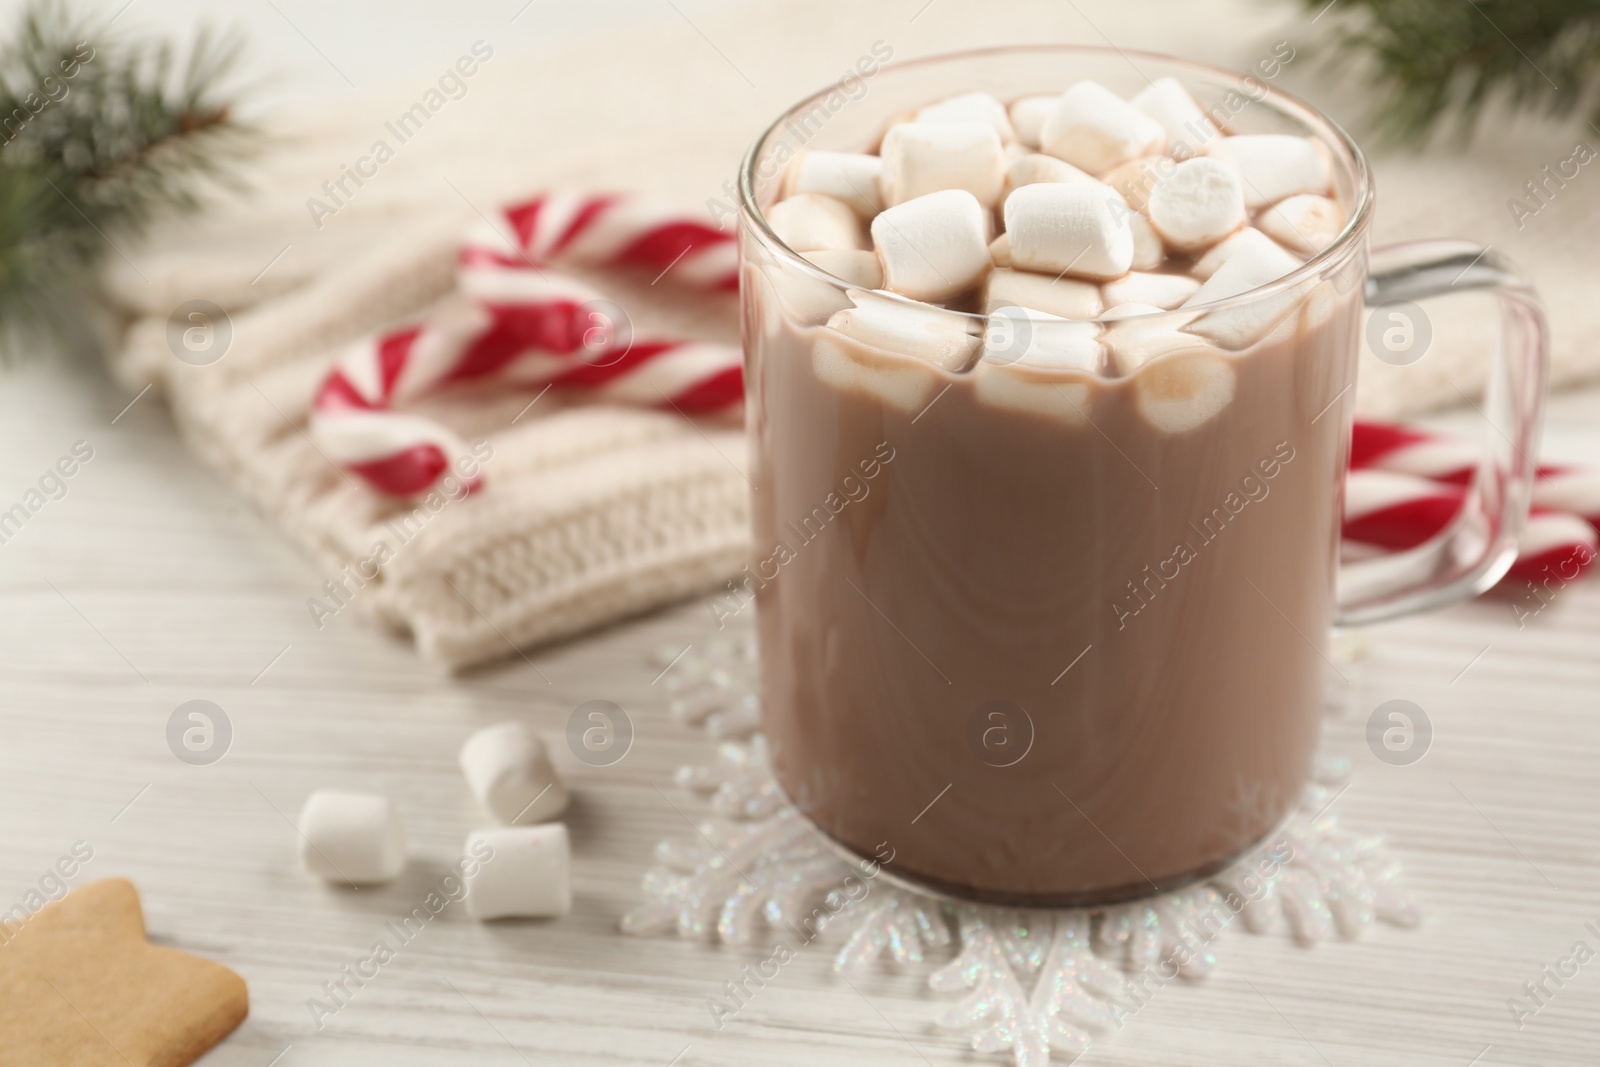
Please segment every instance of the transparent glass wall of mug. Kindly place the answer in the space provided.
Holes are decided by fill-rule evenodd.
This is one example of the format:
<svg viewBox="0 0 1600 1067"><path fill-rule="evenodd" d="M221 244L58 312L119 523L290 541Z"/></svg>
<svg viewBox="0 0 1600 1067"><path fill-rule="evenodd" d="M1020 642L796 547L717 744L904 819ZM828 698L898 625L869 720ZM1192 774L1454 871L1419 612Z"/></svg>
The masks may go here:
<svg viewBox="0 0 1600 1067"><path fill-rule="evenodd" d="M825 92L796 106L753 147L743 171L742 280L755 539L749 572L761 644L763 717L777 779L790 798L832 841L862 857L894 852L886 874L959 898L1042 905L1107 902L1178 885L1218 869L1273 833L1304 791L1318 739L1328 626L1334 617L1340 503L1362 310L1371 191L1364 160L1339 129L1268 86L1270 63L1250 77L1141 54L1053 46L973 53L884 68L852 94ZM1242 350L1191 350L1153 359L1126 375L1042 372L988 362L944 370L912 355L856 346L824 325L838 310L893 298L855 292L784 247L763 222L788 160L804 149L870 151L888 123L916 106L979 88L1006 100L1093 79L1126 96L1170 74L1232 132L1309 135L1328 147L1349 227L1336 243L1290 277L1211 309L1274 324ZM971 308L945 312L945 325L981 338L989 324ZM1149 315L1138 328L1171 333L1194 316Z"/></svg>

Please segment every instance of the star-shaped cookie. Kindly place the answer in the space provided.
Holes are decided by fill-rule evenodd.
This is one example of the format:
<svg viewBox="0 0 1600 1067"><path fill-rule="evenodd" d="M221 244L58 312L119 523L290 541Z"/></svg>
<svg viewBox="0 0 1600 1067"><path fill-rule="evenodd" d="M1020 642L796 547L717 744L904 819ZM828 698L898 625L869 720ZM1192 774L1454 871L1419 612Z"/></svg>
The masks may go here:
<svg viewBox="0 0 1600 1067"><path fill-rule="evenodd" d="M221 965L176 950L148 944L138 895L132 884L122 879L108 879L81 886L19 924L0 926L0 1067L184 1067L234 1029L248 1014L248 993L243 979Z"/></svg>

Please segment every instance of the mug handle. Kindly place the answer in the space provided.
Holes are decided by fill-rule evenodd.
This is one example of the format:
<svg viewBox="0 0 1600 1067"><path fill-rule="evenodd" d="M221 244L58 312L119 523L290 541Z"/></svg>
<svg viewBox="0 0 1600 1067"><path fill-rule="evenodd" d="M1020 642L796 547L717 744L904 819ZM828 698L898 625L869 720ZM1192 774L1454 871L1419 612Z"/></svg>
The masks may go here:
<svg viewBox="0 0 1600 1067"><path fill-rule="evenodd" d="M1487 246L1461 240L1428 240L1387 246L1372 250L1364 300L1371 309L1476 289L1490 289L1499 300L1499 335L1480 413L1488 423L1487 444L1461 511L1448 530L1425 544L1410 550L1339 566L1335 625L1359 625L1436 607L1483 592L1496 583L1513 564L1536 476L1536 452L1547 385L1547 325L1537 293L1517 270Z"/></svg>

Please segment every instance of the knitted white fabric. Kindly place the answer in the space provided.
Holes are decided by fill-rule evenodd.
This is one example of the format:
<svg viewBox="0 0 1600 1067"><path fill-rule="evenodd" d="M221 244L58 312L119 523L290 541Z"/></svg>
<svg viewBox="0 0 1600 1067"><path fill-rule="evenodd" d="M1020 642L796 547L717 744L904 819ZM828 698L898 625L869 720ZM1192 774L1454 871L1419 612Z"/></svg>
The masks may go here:
<svg viewBox="0 0 1600 1067"><path fill-rule="evenodd" d="M641 190L688 208L731 200L726 183L753 134L802 93L837 78L880 39L900 58L1015 38L1101 43L1102 30L1122 46L1174 51L1244 70L1278 37L1309 44L1304 20L1242 0L1200 7L1171 0L1137 8L1084 1L1077 9L1036 0L995 0L977 24L960 5L934 5L910 24L904 11L833 0L765 4L759 26L746 15L609 35L600 43L527 60L499 41L460 99L449 102L319 223L307 203L362 154L433 84L438 72L420 71L415 86L273 118L274 143L251 169L252 195L222 199L205 215L172 223L107 263L106 290L132 319L112 370L133 391L152 383L165 392L184 437L314 556L331 581L387 542L392 556L349 604L413 635L421 652L456 667L485 660L713 588L742 565L749 532L745 448L739 426L691 425L673 413L571 405L552 393L524 412L530 395L480 390L432 400L417 409L494 448L485 491L395 526L411 509L350 482L315 450L304 432L309 402L336 351L354 337L422 317L451 291L455 249L468 225L499 203L550 187ZM1545 207L1522 234L1506 221L1503 201L1520 183L1517 161L1540 161L1572 136L1519 124L1514 144L1492 142L1462 158L1379 163L1379 237L1468 236L1494 243L1535 271L1555 312L1557 380L1594 375L1600 351L1576 343L1600 331L1600 311L1580 297L1589 243L1571 216L1583 198L1568 194ZM1357 410L1387 419L1457 400L1484 380L1474 315L1436 315L1435 353L1406 369L1364 360ZM648 328L731 343L736 339L735 301L588 276ZM180 304L199 297L228 309L233 337L225 358L201 368L178 361L167 344L167 319ZM1312 71L1308 58L1283 83L1340 113L1350 90L1294 80Z"/></svg>

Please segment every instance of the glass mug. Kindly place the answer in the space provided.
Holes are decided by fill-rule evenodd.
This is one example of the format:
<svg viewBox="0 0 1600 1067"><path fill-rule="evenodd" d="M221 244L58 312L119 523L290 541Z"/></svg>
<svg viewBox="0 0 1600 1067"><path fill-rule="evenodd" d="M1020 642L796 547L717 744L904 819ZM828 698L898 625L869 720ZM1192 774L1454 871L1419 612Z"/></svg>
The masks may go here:
<svg viewBox="0 0 1600 1067"><path fill-rule="evenodd" d="M1487 589L1509 568L1528 505L1545 381L1545 327L1536 296L1491 250L1456 240L1367 249L1374 194L1367 162L1345 132L1318 111L1250 77L1161 56L1083 46L995 48L886 67L847 105L830 89L794 106L753 144L741 168L741 283L755 544L748 579L756 594L764 728L775 778L791 802L840 849L865 859L893 854L885 874L944 897L1026 906L1090 906L1172 889L1223 869L1279 830L1306 790L1319 738L1330 624L1365 622L1431 607ZM1243 350L1158 355L1126 375L1039 371L990 360L946 369L911 354L857 350L822 325L837 311L874 300L785 247L763 215L779 194L785 164L800 148L868 151L896 115L957 93L983 89L1006 101L1094 78L1126 97L1158 77L1174 76L1232 133L1298 133L1326 147L1348 223L1335 241L1288 276L1204 310L1277 325ZM1484 409L1494 427L1461 518L1432 542L1403 554L1340 564L1340 522L1363 309L1483 288L1499 297L1501 334ZM1193 310L1130 319L1109 329L1172 330L1194 318ZM940 321L975 338L994 326L982 316L949 309Z"/></svg>

